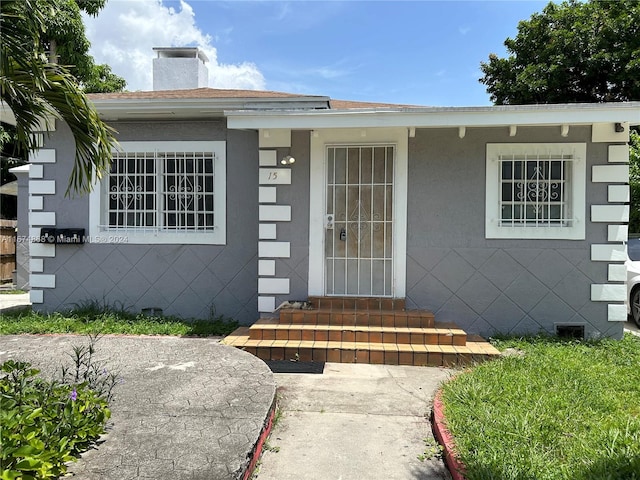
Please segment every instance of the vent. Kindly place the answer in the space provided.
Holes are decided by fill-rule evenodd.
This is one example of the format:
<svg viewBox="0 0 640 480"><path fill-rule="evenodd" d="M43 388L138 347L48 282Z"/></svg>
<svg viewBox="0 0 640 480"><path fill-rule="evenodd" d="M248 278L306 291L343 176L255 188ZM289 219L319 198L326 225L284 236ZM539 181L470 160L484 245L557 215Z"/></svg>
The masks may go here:
<svg viewBox="0 0 640 480"><path fill-rule="evenodd" d="M555 327L556 335L561 338L573 339L577 339L584 340L585 336L585 326L580 324L556 324Z"/></svg>

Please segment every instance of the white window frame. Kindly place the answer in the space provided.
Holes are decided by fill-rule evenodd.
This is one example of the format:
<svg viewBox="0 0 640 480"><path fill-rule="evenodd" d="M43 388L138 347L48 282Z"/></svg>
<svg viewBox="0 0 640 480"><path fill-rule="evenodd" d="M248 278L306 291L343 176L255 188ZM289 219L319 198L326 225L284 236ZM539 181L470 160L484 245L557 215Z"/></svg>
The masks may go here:
<svg viewBox="0 0 640 480"><path fill-rule="evenodd" d="M586 198L586 143L499 143L493 144L489 143L486 147L486 199L485 222L485 235L487 239L558 239L585 240ZM534 156L539 155L572 156L568 162L570 166L566 180L570 182L568 198L565 200L568 206L570 219L563 225L510 226L501 225L500 197L501 185L500 157L511 155L521 155Z"/></svg>
<svg viewBox="0 0 640 480"><path fill-rule="evenodd" d="M157 228L109 228L106 216L108 203L106 187L110 176L107 174L95 183L89 199L90 205L90 224L89 233L91 242L96 243L140 244L211 244L222 245L226 244L226 142L222 141L141 141L139 142L120 142L119 152L125 153L148 152L153 151L161 153L166 152L205 152L214 154L214 217L215 225L213 230L203 231L192 231L186 230L174 231Z"/></svg>

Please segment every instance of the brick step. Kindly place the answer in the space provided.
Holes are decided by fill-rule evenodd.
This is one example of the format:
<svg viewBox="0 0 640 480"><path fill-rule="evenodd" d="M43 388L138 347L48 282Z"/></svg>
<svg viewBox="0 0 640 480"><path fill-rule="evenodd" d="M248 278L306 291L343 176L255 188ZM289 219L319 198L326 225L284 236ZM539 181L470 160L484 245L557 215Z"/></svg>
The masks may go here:
<svg viewBox="0 0 640 480"><path fill-rule="evenodd" d="M305 362L329 362L429 366L446 366L451 367L467 365L496 357L500 353L486 341L468 342L465 346L443 345L426 345L387 343L281 340L261 340L249 339L249 327L241 327L225 338L222 343L240 348L265 360L287 360Z"/></svg>
<svg viewBox="0 0 640 480"><path fill-rule="evenodd" d="M281 340L355 342L413 344L432 344L464 346L467 340L467 336L465 332L451 324L435 325L435 327L394 327L365 325L361 326L357 325L353 326L314 324L284 324L274 319L261 319L249 328L249 338L253 340Z"/></svg>
<svg viewBox="0 0 640 480"><path fill-rule="evenodd" d="M279 319L282 324L336 325L347 326L376 326L397 327L430 328L434 327L435 321L433 313L425 310L367 310L339 311L328 308L322 308L306 310L288 308L279 310Z"/></svg>
<svg viewBox="0 0 640 480"><path fill-rule="evenodd" d="M338 311L367 310L405 310L405 298L399 298L360 297L315 297L313 296L308 299L314 308L327 309Z"/></svg>

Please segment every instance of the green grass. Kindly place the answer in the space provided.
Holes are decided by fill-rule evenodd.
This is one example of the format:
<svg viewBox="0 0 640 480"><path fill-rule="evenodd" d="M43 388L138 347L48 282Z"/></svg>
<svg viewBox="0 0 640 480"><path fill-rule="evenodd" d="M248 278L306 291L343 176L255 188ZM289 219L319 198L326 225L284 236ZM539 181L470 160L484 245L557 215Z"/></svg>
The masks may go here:
<svg viewBox="0 0 640 480"><path fill-rule="evenodd" d="M523 351L524 355L506 357L480 365L467 372L462 373L443 387L443 399L448 426L454 436L461 460L467 466L467 480L491 479L554 480L640 479L640 338L627 334L622 341L604 340L597 342L562 341L546 338L497 341L498 349L515 348Z"/></svg>
<svg viewBox="0 0 640 480"><path fill-rule="evenodd" d="M12 289L4 290L0 289L0 295L11 295L24 294L28 292L22 290L16 289Z"/></svg>
<svg viewBox="0 0 640 480"><path fill-rule="evenodd" d="M0 317L0 335L33 333L34 334L58 333L97 334L165 335L184 336L197 336L226 335L234 330L238 326L237 322L218 316L206 320L184 319L169 316L157 317L146 316L141 314L133 314L125 310L91 301L86 302L67 312L44 314L26 310L3 313Z"/></svg>

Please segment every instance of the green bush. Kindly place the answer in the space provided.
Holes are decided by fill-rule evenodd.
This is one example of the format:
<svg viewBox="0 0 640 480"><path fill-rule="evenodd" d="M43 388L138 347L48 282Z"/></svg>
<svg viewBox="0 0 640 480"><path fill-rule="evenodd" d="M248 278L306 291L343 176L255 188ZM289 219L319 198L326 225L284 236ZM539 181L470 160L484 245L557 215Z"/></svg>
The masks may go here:
<svg viewBox="0 0 640 480"><path fill-rule="evenodd" d="M90 388L89 380L73 384L44 380L38 376L39 371L27 363L10 360L0 366L0 463L2 480L28 480L56 478L67 471L66 463L74 459L93 444L105 430L105 425L110 416L107 399L110 394L112 386L102 393ZM76 364L77 379L83 379L85 368L93 369L90 360L83 365Z"/></svg>

